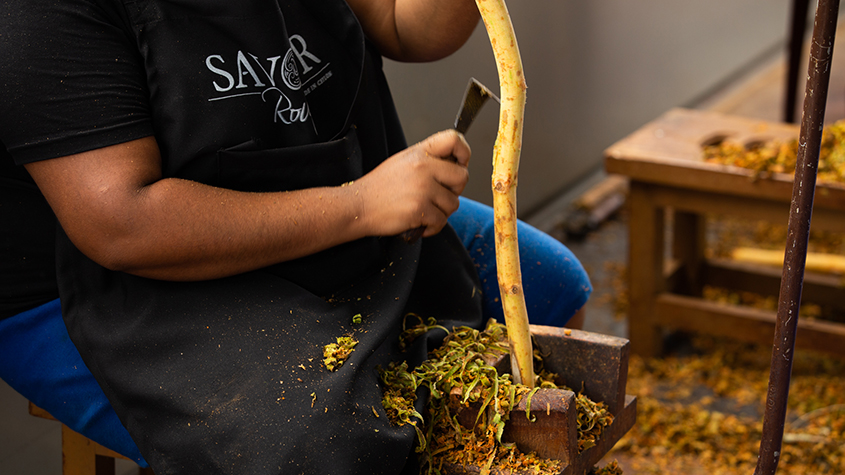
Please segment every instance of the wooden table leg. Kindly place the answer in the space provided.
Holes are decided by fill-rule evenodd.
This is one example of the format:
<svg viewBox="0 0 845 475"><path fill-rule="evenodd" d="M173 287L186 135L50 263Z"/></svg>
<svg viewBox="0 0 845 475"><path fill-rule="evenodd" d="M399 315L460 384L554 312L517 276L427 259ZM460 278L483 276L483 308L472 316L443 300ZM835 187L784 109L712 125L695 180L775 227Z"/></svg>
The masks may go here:
<svg viewBox="0 0 845 475"><path fill-rule="evenodd" d="M662 273L663 269L664 237L664 209L656 206L650 195L650 185L632 181L630 185L629 200L630 213L629 232L629 310L628 317L630 348L633 353L648 356L658 355L662 350L662 335L659 327L655 310L655 299L664 286Z"/></svg>
<svg viewBox="0 0 845 475"><path fill-rule="evenodd" d="M701 296L703 287L702 280L702 269L705 257L706 241L706 221L704 216L696 213L675 210L672 229L672 255L681 265L681 277L678 288L668 289L673 292L691 296Z"/></svg>

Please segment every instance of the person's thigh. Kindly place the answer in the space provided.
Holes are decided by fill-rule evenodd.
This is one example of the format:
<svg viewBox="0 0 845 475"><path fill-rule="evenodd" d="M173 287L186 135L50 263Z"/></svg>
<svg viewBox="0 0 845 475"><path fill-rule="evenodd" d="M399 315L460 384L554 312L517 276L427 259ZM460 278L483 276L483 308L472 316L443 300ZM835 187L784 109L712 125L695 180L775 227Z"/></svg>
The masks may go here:
<svg viewBox="0 0 845 475"><path fill-rule="evenodd" d="M579 261L569 249L557 240L524 222L518 221L518 237L523 284L530 323L543 325L562 326L585 304L592 290L588 275ZM476 266L483 288L485 317L504 321L498 285L495 255L495 233L492 207L461 197L460 208L449 218L449 222L463 242Z"/></svg>
<svg viewBox="0 0 845 475"><path fill-rule="evenodd" d="M98 384L82 360L76 348L71 341L61 315L61 306L57 299L34 309L0 321L0 378L29 400L72 429L138 463L143 467L147 466L136 445L124 428Z"/></svg>

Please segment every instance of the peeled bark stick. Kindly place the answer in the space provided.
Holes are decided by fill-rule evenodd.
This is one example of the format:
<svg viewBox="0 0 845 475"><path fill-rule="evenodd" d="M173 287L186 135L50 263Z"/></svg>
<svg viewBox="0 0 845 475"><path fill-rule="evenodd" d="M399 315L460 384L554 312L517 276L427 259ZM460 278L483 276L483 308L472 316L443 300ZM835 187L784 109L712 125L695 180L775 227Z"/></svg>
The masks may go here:
<svg viewBox="0 0 845 475"><path fill-rule="evenodd" d="M496 242L496 256L499 286L510 344L512 369L515 382L534 388L533 353L521 274L517 236L516 190L522 139L522 131L526 91L521 58L511 20L504 0L475 0L487 31L496 60L500 84L500 112L498 133L494 148L492 181Z"/></svg>

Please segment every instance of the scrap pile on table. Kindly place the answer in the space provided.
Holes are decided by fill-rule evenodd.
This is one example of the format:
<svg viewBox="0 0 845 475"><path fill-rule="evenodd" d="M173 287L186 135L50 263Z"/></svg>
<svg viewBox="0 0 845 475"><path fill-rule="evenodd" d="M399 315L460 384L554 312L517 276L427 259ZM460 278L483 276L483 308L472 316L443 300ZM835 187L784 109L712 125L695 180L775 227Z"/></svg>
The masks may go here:
<svg viewBox="0 0 845 475"><path fill-rule="evenodd" d="M760 175L768 173L794 173L796 163L798 147L798 137L788 141L775 140L754 142L750 144L742 144L727 139L714 144L706 145L703 150L705 160L710 162L741 167L754 170ZM834 123L824 128L823 133L819 159L818 180L830 182L845 182L845 119Z"/></svg>

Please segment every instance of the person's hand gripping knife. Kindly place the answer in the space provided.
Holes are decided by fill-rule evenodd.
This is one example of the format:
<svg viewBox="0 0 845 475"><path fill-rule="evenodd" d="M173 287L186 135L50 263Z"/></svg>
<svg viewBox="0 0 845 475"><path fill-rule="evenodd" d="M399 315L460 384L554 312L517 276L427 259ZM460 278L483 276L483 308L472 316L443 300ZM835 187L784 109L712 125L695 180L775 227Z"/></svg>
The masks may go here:
<svg viewBox="0 0 845 475"><path fill-rule="evenodd" d="M362 213L369 222L366 227L375 229L377 235L390 235L399 234L412 230L420 230L424 238L438 233L446 225L448 217L458 209L460 196L467 183L469 174L467 169L471 153L463 135L454 130L447 130L438 133L390 158L356 183L364 193Z"/></svg>

